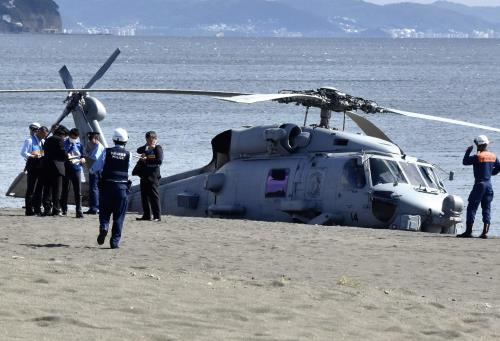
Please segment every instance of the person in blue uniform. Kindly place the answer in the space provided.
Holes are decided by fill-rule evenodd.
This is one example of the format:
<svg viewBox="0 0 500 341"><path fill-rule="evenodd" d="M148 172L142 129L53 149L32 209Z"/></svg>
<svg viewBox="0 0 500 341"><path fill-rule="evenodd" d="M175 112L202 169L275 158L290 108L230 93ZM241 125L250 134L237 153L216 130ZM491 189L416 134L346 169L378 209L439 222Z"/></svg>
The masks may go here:
<svg viewBox="0 0 500 341"><path fill-rule="evenodd" d="M99 204L99 196L98 183L101 174L100 171L96 172L92 172L92 167L95 162L100 158L105 149L99 139L101 135L97 132L90 132L87 134L88 140L86 152L86 161L89 171L89 209L83 213L93 215L98 214Z"/></svg>
<svg viewBox="0 0 500 341"><path fill-rule="evenodd" d="M102 172L100 183L99 220L99 234L96 241L100 245L104 244L105 239L107 235L109 227L111 215L113 216L112 234L110 240L110 247L114 249L118 248L121 237L123 225L127 209L129 189L128 172L130 160L130 154L125 148L128 138L128 134L126 130L122 128L116 128L113 134L114 147L106 149L99 159L95 162L91 169L92 172Z"/></svg>
<svg viewBox="0 0 500 341"><path fill-rule="evenodd" d="M62 182L61 207L62 214L67 215L67 208L69 189L71 183L73 191L76 209L76 218L83 218L81 192L82 165L85 164L84 151L79 139L79 132L77 128L70 129L69 136L64 141L64 147L68 156L68 158L65 164L65 175Z"/></svg>
<svg viewBox="0 0 500 341"><path fill-rule="evenodd" d="M29 136L24 140L22 148L20 153L23 158L27 161L31 155L31 151L32 143L33 142L32 137L36 135L37 130L41 127L40 123L36 122L34 122L29 125Z"/></svg>
<svg viewBox="0 0 500 341"><path fill-rule="evenodd" d="M21 152L21 156L26 160L25 170L27 177L27 187L25 195L25 215L32 216L40 212L40 207L35 207L34 203L36 202L35 193L35 189L38 182L41 181L41 158L43 155L43 142L49 130L45 127L41 127L39 123L34 122L29 126L30 136L25 139Z"/></svg>
<svg viewBox="0 0 500 341"><path fill-rule="evenodd" d="M157 145L157 136L155 131L149 131L145 134L146 144L137 149L137 153L142 155L138 162L142 163L139 168L141 170L139 175L140 181L141 198L143 210L143 215L135 220L146 220L161 221L161 207L158 186L159 188L160 170L160 166L163 160L163 151L161 145Z"/></svg>
<svg viewBox="0 0 500 341"><path fill-rule="evenodd" d="M472 165L474 174L475 182L472 190L469 196L468 201L466 223L466 231L456 236L460 238L468 238L472 237L472 230L477 210L480 204L482 209L482 214L484 226L480 238L487 238L487 234L489 230L491 218L491 204L494 194L491 181L491 176L500 173L500 163L495 154L487 150L489 142L488 138L484 135L480 135L474 141L477 147L477 154L470 156L474 146L468 147L463 158L463 165Z"/></svg>

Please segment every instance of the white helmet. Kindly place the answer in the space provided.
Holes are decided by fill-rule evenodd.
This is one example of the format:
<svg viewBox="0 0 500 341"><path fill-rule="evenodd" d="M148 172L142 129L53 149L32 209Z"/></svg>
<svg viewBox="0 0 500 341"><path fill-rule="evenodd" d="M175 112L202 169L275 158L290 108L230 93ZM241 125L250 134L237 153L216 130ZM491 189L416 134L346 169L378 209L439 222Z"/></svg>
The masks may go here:
<svg viewBox="0 0 500 341"><path fill-rule="evenodd" d="M478 146L483 145L487 145L489 144L489 140L488 140L487 136L483 135L480 135L474 139L474 143Z"/></svg>
<svg viewBox="0 0 500 341"><path fill-rule="evenodd" d="M113 142L114 141L125 143L128 141L128 134L126 130L122 128L117 128L116 130L115 128L112 138Z"/></svg>
<svg viewBox="0 0 500 341"><path fill-rule="evenodd" d="M29 127L30 130L36 130L40 128L41 126L41 124L37 122L34 122L30 124Z"/></svg>

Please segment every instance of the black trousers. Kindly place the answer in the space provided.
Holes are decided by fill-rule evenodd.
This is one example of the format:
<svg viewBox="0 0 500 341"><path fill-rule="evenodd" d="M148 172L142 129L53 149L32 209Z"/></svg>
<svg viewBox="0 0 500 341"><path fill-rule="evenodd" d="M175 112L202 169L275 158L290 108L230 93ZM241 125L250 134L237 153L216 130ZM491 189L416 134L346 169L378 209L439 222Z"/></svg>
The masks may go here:
<svg viewBox="0 0 500 341"><path fill-rule="evenodd" d="M62 184L61 200L60 201L61 209L63 212L67 212L67 208L69 189L70 183L71 183L75 200L76 212L82 212L81 185L81 171L77 172L72 169L66 168L66 176L63 177Z"/></svg>
<svg viewBox="0 0 500 341"><path fill-rule="evenodd" d="M43 190L43 204L45 212L49 214L50 207L52 207L52 214L59 214L61 211L60 205L61 191L62 180L63 176L58 173L51 172L48 174L46 174L44 187Z"/></svg>
<svg viewBox="0 0 500 341"><path fill-rule="evenodd" d="M141 198L143 210L143 218L150 219L152 214L154 219L161 219L160 203L159 192L158 188L159 184L159 180L152 181L149 179L141 177L140 182Z"/></svg>
<svg viewBox="0 0 500 341"><path fill-rule="evenodd" d="M27 214L32 214L40 212L40 199L37 200L37 194L35 190L38 182L41 182L41 173L39 169L34 168L27 171L27 189L25 195L25 209ZM41 193L37 193L40 195L41 197Z"/></svg>
<svg viewBox="0 0 500 341"><path fill-rule="evenodd" d="M46 186L46 176L43 174L43 170L40 170L39 176L37 180L31 204L33 208L34 213L41 213L42 199L44 191L44 189ZM46 212L50 212L51 208L51 204L50 200L51 196L49 194L48 202L49 200L49 204L48 208L44 203L44 211Z"/></svg>

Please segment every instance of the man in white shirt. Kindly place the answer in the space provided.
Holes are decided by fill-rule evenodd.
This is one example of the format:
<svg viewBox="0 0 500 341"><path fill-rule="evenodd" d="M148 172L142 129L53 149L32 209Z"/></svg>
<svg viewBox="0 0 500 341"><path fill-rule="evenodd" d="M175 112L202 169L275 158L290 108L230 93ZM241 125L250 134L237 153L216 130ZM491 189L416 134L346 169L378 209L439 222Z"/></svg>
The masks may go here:
<svg viewBox="0 0 500 341"><path fill-rule="evenodd" d="M27 186L25 194L25 215L30 216L40 213L40 200L36 200L35 189L37 185L40 186L39 182L41 182L41 172L42 164L41 159L43 155L43 142L49 130L45 127L41 127L37 122L30 124L30 136L25 140L21 151L21 155L26 161L25 169L24 170L27 175Z"/></svg>

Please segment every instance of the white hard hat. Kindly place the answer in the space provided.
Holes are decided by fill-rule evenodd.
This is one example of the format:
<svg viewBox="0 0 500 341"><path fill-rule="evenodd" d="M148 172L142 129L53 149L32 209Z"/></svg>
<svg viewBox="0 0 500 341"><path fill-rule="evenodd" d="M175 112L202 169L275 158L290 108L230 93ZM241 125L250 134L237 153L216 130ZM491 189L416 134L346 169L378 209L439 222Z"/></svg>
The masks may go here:
<svg viewBox="0 0 500 341"><path fill-rule="evenodd" d="M489 140L488 140L487 136L483 135L480 135L474 139L475 144L479 146L482 145L487 145L489 144Z"/></svg>
<svg viewBox="0 0 500 341"><path fill-rule="evenodd" d="M128 134L126 130L122 128L118 128L114 130L114 132L112 138L113 141L123 142L124 143L128 141Z"/></svg>
<svg viewBox="0 0 500 341"><path fill-rule="evenodd" d="M40 128L41 126L41 124L37 122L34 122L30 124L29 127L30 130L35 130Z"/></svg>

